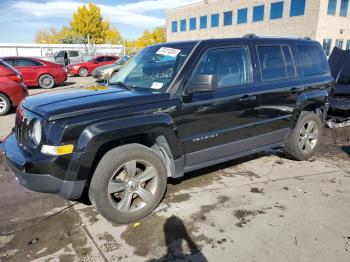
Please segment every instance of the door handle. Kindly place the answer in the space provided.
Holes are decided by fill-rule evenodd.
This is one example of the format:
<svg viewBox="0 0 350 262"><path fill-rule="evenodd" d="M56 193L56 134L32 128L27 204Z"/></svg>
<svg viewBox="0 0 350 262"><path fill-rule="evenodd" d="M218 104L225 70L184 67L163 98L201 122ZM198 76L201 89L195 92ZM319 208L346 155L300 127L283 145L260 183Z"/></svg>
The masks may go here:
<svg viewBox="0 0 350 262"><path fill-rule="evenodd" d="M248 103L246 102L251 102L256 100L256 96L252 96L246 95L242 97L239 99L239 102Z"/></svg>
<svg viewBox="0 0 350 262"><path fill-rule="evenodd" d="M304 90L303 86L302 88L293 87L290 91L293 95L294 94L300 93L304 91Z"/></svg>

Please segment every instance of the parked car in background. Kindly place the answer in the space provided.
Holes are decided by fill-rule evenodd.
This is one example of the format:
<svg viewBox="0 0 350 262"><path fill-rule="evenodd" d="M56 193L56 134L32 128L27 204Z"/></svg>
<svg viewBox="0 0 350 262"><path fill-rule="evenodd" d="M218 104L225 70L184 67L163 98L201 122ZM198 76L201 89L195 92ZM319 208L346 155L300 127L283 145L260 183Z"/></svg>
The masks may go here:
<svg viewBox="0 0 350 262"><path fill-rule="evenodd" d="M93 70L92 75L95 79L96 77L98 82L102 82L106 81L116 74L126 63L131 57L131 56L126 55L114 63L98 67Z"/></svg>
<svg viewBox="0 0 350 262"><path fill-rule="evenodd" d="M67 74L64 70L63 66L58 64L53 63L39 59L34 58L22 57L4 57L3 60L7 63L13 66L22 73L24 83L28 86L34 87L38 86L42 88L48 89L52 88L56 85L61 84L65 82L67 78Z"/></svg>
<svg viewBox="0 0 350 262"><path fill-rule="evenodd" d="M67 70L68 74L76 76L78 75L82 77L84 77L90 75L96 67L99 67L105 65L111 64L117 61L119 58L118 56L104 55L102 56L98 56L86 62L84 62L76 64L72 64L68 66Z"/></svg>
<svg viewBox="0 0 350 262"><path fill-rule="evenodd" d="M80 63L84 61L83 58L83 56L81 52L77 50L62 50L54 54L54 57L55 63L66 65ZM66 62L65 59L68 59L68 63L64 63Z"/></svg>
<svg viewBox="0 0 350 262"><path fill-rule="evenodd" d="M28 94L27 88L23 82L21 73L13 67L5 62L0 58L0 116L6 115L9 111L12 106L16 107Z"/></svg>

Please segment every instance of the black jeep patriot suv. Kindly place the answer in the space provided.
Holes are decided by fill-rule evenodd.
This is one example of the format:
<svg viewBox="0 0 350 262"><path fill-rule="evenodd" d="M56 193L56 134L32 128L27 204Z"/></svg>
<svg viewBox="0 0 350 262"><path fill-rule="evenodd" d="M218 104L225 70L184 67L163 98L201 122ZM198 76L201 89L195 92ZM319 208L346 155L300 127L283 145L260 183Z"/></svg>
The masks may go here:
<svg viewBox="0 0 350 262"><path fill-rule="evenodd" d="M86 88L61 93L37 95L27 98L17 111L15 128L5 141L4 150L6 162L23 186L34 191L57 194L67 199L78 199L86 192L98 211L109 220L118 223L127 223L141 218L151 213L161 201L167 187L167 177L181 177L187 172L271 148L282 146L288 156L297 160L304 160L313 155L320 142L323 123L327 109L328 88L332 87L333 83L326 58L319 43L306 39L261 38L252 36L238 39L222 39L166 43L147 47L138 54L105 86Z"/></svg>

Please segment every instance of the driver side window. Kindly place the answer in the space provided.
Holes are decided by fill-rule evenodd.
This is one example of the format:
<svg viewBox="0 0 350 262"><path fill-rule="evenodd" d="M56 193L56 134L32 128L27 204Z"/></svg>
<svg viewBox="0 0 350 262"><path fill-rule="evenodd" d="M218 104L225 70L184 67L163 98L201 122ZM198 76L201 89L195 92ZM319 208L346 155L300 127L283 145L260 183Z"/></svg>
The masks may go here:
<svg viewBox="0 0 350 262"><path fill-rule="evenodd" d="M244 47L232 47L228 48L213 49L209 50L202 56L201 60L198 65L193 74L193 76L200 75L216 75L218 83L217 84L218 88L222 88L234 86L244 84L250 82L250 66L248 48Z"/></svg>

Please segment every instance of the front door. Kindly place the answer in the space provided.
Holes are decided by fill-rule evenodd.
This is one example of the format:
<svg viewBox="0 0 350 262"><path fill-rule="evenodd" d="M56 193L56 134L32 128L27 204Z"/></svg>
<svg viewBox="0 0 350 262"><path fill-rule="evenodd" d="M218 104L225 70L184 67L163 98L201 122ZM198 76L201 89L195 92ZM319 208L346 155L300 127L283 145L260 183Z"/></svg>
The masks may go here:
<svg viewBox="0 0 350 262"><path fill-rule="evenodd" d="M258 111L259 103L257 90L253 83L253 73L250 52L248 46L229 46L231 47L213 48L206 51L202 56L193 73L192 77L196 75L215 75L217 79L217 90L212 92L200 93L193 93L191 99L183 104L183 117L180 124L186 155L186 166L190 170L202 165L216 162L250 149L241 141L252 139L255 135L255 129L254 124L259 121Z"/></svg>

